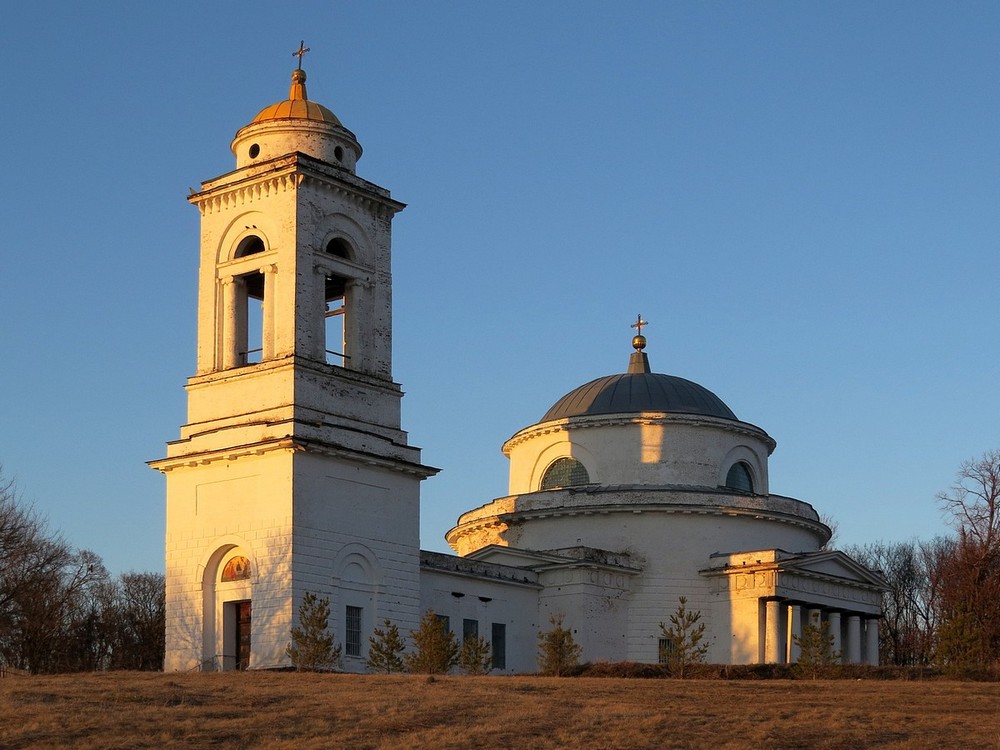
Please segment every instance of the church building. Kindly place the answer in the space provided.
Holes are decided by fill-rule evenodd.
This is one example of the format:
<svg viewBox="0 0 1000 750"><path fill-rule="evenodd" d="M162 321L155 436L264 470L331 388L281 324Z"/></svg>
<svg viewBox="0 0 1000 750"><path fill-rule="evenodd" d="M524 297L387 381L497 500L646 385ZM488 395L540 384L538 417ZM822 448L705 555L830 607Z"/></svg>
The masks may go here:
<svg viewBox="0 0 1000 750"><path fill-rule="evenodd" d="M404 205L355 172L363 148L328 108L308 99L301 47L288 98L261 110L232 140L235 170L210 180L189 198L201 215L196 372L187 380L187 421L163 458L149 464L166 476L167 671L280 668L290 665L285 648L306 592L330 598L332 631L342 648L342 669L364 672L370 634L388 618L406 636L428 608L443 616L459 638L477 635L491 641L495 673L534 672L539 634L558 616L583 648L583 660L657 662L672 647L660 630L683 596L706 625L707 660L716 664L795 662L803 624L826 622L845 663L877 663L882 579L842 553L824 548L831 534L809 503L770 493L767 461L776 443L762 428L739 420L720 398L697 383L652 371L639 317L625 372L597 378L558 398L538 422L519 431L502 446L511 464L507 494L464 513L445 537L456 555L419 550L420 482L439 470L425 465L400 424L401 387L392 378L391 224Z"/></svg>

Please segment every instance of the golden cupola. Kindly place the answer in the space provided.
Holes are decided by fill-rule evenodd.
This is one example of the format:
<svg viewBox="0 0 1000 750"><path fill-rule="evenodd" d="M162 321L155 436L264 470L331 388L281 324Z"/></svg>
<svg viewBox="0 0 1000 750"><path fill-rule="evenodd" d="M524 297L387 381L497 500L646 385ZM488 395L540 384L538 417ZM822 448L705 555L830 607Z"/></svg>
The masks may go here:
<svg viewBox="0 0 1000 750"><path fill-rule="evenodd" d="M270 105L259 111L250 123L238 131L231 145L231 149L237 160L237 168L252 166L294 152L299 152L354 172L356 163L363 151L354 134L343 126L339 118L327 107L308 99L306 88L306 72L299 67L293 71L288 98Z"/></svg>

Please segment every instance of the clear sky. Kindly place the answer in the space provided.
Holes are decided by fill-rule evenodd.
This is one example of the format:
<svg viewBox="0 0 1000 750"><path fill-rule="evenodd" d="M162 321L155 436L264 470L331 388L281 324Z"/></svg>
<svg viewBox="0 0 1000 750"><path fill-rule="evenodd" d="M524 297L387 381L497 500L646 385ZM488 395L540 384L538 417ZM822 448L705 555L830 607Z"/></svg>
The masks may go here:
<svg viewBox="0 0 1000 750"><path fill-rule="evenodd" d="M198 212L185 201L189 188L234 168L229 140L260 108L286 97L294 50L305 39L309 95L335 112L366 148L357 172L410 205L394 221L395 379L404 387L403 423L426 462L443 470L422 486L422 547L447 552L443 535L460 513L506 493L506 463L499 446L577 384L625 370L635 315L646 318L652 368L699 382L778 441L770 465L771 491L805 500L839 521L841 544L929 537L946 532L934 494L950 485L959 462L1000 446L1000 320L996 292L1000 271L1000 4L993 2L495 2L36 2L7 6L0 30L2 268L0 338L0 464L72 544L97 551L112 570L163 570L164 482L144 461L162 457L185 417L184 380L194 369Z"/></svg>

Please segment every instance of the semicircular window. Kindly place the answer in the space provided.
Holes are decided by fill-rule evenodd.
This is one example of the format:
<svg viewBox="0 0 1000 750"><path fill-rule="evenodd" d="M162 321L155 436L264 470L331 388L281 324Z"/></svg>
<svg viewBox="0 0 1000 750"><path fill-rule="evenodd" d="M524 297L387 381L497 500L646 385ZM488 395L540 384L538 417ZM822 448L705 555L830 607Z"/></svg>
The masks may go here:
<svg viewBox="0 0 1000 750"><path fill-rule="evenodd" d="M753 481L749 466L744 462L740 461L732 465L727 474L725 486L729 489L751 494L754 492Z"/></svg>
<svg viewBox="0 0 1000 750"><path fill-rule="evenodd" d="M584 485L590 482L589 475L585 467L577 460L570 458L560 458L551 464L546 470L541 482L540 489L547 490L562 487Z"/></svg>
<svg viewBox="0 0 1000 750"><path fill-rule="evenodd" d="M265 252L265 246L263 241L259 236L251 235L244 238L237 247L234 257L240 258L255 254Z"/></svg>

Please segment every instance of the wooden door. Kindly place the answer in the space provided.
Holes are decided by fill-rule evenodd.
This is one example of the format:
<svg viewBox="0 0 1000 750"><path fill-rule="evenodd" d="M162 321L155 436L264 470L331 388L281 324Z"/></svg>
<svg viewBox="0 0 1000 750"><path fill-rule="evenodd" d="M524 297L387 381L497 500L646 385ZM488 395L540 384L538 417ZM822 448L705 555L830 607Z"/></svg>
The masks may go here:
<svg viewBox="0 0 1000 750"><path fill-rule="evenodd" d="M236 602L237 627L236 634L236 650L237 660L236 669L245 670L249 665L251 646L251 601Z"/></svg>

